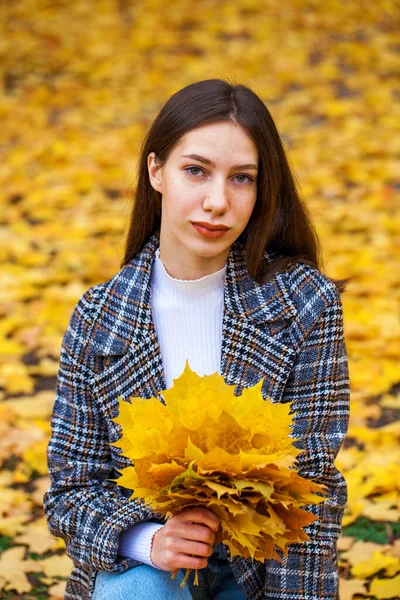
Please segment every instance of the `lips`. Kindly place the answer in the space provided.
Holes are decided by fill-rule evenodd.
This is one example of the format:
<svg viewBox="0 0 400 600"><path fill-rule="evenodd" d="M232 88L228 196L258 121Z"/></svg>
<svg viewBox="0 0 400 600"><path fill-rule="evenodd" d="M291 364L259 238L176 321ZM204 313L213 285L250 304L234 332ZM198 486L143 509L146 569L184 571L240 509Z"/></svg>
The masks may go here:
<svg viewBox="0 0 400 600"><path fill-rule="evenodd" d="M219 238L223 236L229 230L227 229L221 229L213 230L194 222L192 222L192 224L195 230L201 235L206 238Z"/></svg>
<svg viewBox="0 0 400 600"><path fill-rule="evenodd" d="M230 228L224 225L213 225L208 223L202 222L193 222L193 224L198 225L207 229L211 231L218 231L227 230Z"/></svg>

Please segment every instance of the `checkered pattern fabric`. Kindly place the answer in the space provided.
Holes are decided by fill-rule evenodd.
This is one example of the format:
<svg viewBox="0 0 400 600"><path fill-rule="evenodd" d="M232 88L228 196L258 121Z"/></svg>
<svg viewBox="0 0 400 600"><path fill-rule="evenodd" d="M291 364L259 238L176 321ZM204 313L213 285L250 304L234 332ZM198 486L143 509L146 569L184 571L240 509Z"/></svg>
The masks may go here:
<svg viewBox="0 0 400 600"><path fill-rule="evenodd" d="M319 518L305 528L311 541L289 545L289 558L282 564L274 560L263 562L230 555L227 545L225 550L235 577L246 597L253 600L335 600L339 599L336 543L347 498L346 481L333 464L347 431L349 415L349 381L340 297L333 283L316 269L296 262L278 274L271 282L259 286L248 274L243 245L236 241L230 248L224 285L224 303L221 372L227 384L235 384L235 394L263 379L262 394L275 402L290 402L292 411L296 412L291 436L297 440L294 444L303 451L297 458L300 474L328 486L330 496L322 504L304 506ZM150 237L133 259L108 281L91 287L78 300L63 338L55 399L51 421L52 431L48 447L48 463L51 485L44 495L44 509L50 533L65 540L67 553L75 564L67 584L65 598L69 600L89 600L92 596L96 574L100 570L119 573L141 565L137 560L117 556L119 534L136 523L152 519L161 523L165 522L160 513L153 513L138 499L128 499L132 493L108 480L119 476L119 471L130 463L111 443L121 436L120 426L110 419L118 414L118 395L127 400L130 396L157 397L165 404L162 393L166 388L160 350L152 317L150 298L150 279L155 250L160 245L158 229Z"/></svg>

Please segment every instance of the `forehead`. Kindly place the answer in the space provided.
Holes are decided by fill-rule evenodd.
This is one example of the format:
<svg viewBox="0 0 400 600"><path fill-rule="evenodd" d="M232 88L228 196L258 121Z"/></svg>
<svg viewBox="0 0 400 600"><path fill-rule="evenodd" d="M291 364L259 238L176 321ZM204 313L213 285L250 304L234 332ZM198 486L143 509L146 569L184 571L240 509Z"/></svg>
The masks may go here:
<svg viewBox="0 0 400 600"><path fill-rule="evenodd" d="M229 122L222 122L205 125L189 131L182 136L179 141L173 152L176 157L180 157L182 154L193 153L205 156L215 161L224 157L234 158L236 162L253 162L258 160L258 151L256 146L243 127L238 124Z"/></svg>

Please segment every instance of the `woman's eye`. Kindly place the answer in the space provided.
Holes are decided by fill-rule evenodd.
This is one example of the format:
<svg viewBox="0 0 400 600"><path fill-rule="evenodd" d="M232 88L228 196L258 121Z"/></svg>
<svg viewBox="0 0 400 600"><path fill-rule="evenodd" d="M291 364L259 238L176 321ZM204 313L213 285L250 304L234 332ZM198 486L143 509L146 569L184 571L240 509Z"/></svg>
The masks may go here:
<svg viewBox="0 0 400 600"><path fill-rule="evenodd" d="M194 169L195 170L200 171L198 172L203 172L201 171L203 170L198 167L194 166L189 166L191 167L187 167L185 170L189 172ZM193 173L189 173L192 175L193 175ZM195 173L194 176L196 176Z"/></svg>
<svg viewBox="0 0 400 600"><path fill-rule="evenodd" d="M248 183L249 182L253 182L254 181L253 178L245 174L241 174L236 176L237 177L247 178ZM246 181L247 180L243 181L243 180L239 183L245 183Z"/></svg>
<svg viewBox="0 0 400 600"><path fill-rule="evenodd" d="M253 182L254 180L253 178L246 174L240 174L234 177L237 178L245 178L238 182L240 183L240 184ZM188 172L189 172L189 174L195 177L199 176L195 173L192 173L193 169L194 170L201 174L203 171L202 169L196 166L190 166L183 169Z"/></svg>

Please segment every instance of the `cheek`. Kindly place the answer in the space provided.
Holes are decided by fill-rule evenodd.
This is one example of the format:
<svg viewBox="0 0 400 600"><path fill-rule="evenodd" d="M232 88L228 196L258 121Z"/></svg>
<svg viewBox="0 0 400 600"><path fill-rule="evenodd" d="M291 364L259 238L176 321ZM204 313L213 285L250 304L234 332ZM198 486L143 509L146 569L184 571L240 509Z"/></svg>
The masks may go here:
<svg viewBox="0 0 400 600"><path fill-rule="evenodd" d="M177 204L185 204L192 195L182 178L178 176L174 177L169 177L166 182L165 190L165 194L171 203L173 202L174 206Z"/></svg>
<svg viewBox="0 0 400 600"><path fill-rule="evenodd" d="M255 207L257 199L257 194L255 193L253 193L247 204L247 212L250 216L251 215Z"/></svg>
<svg viewBox="0 0 400 600"><path fill-rule="evenodd" d="M245 219L249 219L253 211L255 206L255 202L256 201L251 198L246 199L248 200L244 200L236 206L236 210L238 217L245 220Z"/></svg>
<svg viewBox="0 0 400 600"><path fill-rule="evenodd" d="M184 220L189 216L192 216L198 212L198 200L194 194L189 192L184 186L178 184L168 188L167 193L163 195L163 201L162 199L164 213L172 220L176 222Z"/></svg>

